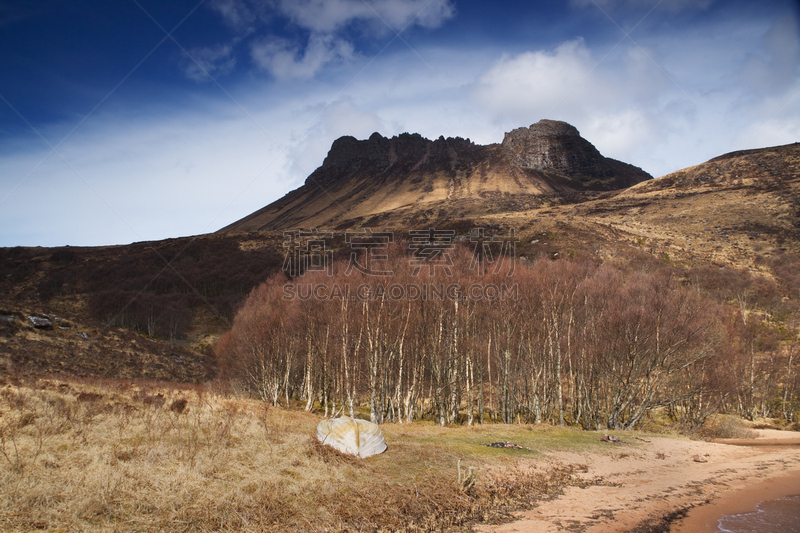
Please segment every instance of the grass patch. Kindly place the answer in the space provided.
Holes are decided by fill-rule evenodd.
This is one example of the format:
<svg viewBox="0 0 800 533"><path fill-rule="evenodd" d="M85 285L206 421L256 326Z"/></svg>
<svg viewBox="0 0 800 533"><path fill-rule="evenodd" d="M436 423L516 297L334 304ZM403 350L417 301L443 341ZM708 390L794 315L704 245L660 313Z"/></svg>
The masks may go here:
<svg viewBox="0 0 800 533"><path fill-rule="evenodd" d="M708 439L742 439L755 438L758 434L750 428L741 418L730 415L711 415L699 429L698 433L701 438Z"/></svg>

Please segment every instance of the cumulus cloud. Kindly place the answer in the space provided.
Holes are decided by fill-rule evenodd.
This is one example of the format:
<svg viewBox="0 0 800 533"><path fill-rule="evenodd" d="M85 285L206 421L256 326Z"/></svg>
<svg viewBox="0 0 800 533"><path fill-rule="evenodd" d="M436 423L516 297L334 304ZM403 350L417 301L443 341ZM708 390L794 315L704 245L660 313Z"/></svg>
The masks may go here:
<svg viewBox="0 0 800 533"><path fill-rule="evenodd" d="M330 35L311 34L304 48L286 39L276 38L269 38L253 43L251 47L251 56L256 65L268 71L278 79L309 79L324 66L330 63L346 61L352 58L354 53L353 45L349 42Z"/></svg>
<svg viewBox="0 0 800 533"><path fill-rule="evenodd" d="M765 24L763 19L742 21L732 28L729 20L718 20L703 33L690 28L680 32L671 32L668 37L643 35L634 42L623 42L608 50L590 49L582 39L566 41L554 47L501 56L468 87L475 104L492 113L497 121L527 125L544 118L565 120L573 124L605 155L633 163L658 176L733 150L796 142L800 136L800 34L795 17L780 17Z"/></svg>
<svg viewBox="0 0 800 533"><path fill-rule="evenodd" d="M632 155L632 147L640 147L649 141L659 138L658 124L641 109L626 109L615 113L606 113L602 112L591 115L583 126L582 134L591 139L599 139L606 154L613 154L620 158L622 154Z"/></svg>
<svg viewBox="0 0 800 533"><path fill-rule="evenodd" d="M639 107L652 104L669 81L651 58L652 53L642 48L621 49L615 56L598 58L589 50L582 38L565 42L551 50L528 51L515 56L504 56L479 78L472 88L472 96L478 102L501 116L512 117L518 116L543 117L563 116L574 119L591 115L600 109L628 111L632 106Z"/></svg>
<svg viewBox="0 0 800 533"><path fill-rule="evenodd" d="M456 14L451 0L214 0L208 5L236 35L230 43L220 44L197 50L198 62L203 66L189 65L184 69L187 76L193 79L204 79L203 68L222 76L233 69L234 49L244 41L253 65L267 71L280 80L312 78L323 66L349 61L354 57L356 48L353 31L344 31L354 26L364 35L382 35L390 31L399 32L411 26L435 29ZM271 24L278 20L288 22L289 26L302 30L301 35L290 39L276 34Z"/></svg>
<svg viewBox="0 0 800 533"><path fill-rule="evenodd" d="M678 135L685 127L686 119L697 107L656 62L658 51L644 47L618 47L602 57L590 50L581 38L565 42L552 49L523 52L515 56L502 57L478 79L471 89L472 98L481 106L492 111L497 117L526 125L544 118L564 120L576 126L604 155L631 162L657 174L665 162L658 160L657 147L672 135Z"/></svg>
<svg viewBox="0 0 800 533"><path fill-rule="evenodd" d="M270 20L271 16L280 15L302 29L318 33L330 33L335 32L354 22L362 22L375 23L378 28L387 25L397 32L411 24L426 28L436 28L455 15L455 8L452 0L259 0L212 0L208 6L219 15L225 24L235 31L247 33L253 31L258 23Z"/></svg>
<svg viewBox="0 0 800 533"><path fill-rule="evenodd" d="M513 57L506 56L502 58L478 80L473 93L477 101L501 114L534 114L538 112L546 114L548 108L554 109L564 102L580 103L585 101L600 82L595 77L591 79L593 72L591 56L582 39L563 43L552 51L525 52Z"/></svg>

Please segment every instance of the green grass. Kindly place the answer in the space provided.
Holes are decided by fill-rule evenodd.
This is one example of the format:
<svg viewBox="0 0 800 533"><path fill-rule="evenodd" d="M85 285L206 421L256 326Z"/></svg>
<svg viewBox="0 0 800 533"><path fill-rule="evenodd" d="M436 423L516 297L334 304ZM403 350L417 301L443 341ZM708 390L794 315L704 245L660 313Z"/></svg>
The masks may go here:
<svg viewBox="0 0 800 533"><path fill-rule="evenodd" d="M440 446L452 453L479 459L505 457L536 457L546 453L559 451L578 452L602 452L609 447L599 439L607 432L585 431L569 427L556 427L545 424L537 425L521 425L489 424L473 426L443 427L417 423L411 426L396 424L385 424L382 429L388 441L409 442L419 446ZM531 449L526 450L489 447L485 445L494 442L510 442ZM634 435L633 432L614 431L615 435Z"/></svg>

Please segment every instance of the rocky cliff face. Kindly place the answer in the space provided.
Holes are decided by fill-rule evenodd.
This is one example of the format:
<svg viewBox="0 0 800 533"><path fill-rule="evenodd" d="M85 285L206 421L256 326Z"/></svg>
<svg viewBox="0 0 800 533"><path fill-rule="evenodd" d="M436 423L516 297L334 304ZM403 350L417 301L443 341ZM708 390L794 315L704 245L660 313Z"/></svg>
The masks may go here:
<svg viewBox="0 0 800 533"><path fill-rule="evenodd" d="M484 156L484 147L477 146L468 139L440 137L433 142L417 134L404 133L389 139L377 133L373 133L368 140L358 140L350 136L345 136L334 141L328 154L322 165L306 179L306 184L328 184L367 174L375 178L392 176L400 179L409 173L449 171L464 167Z"/></svg>
<svg viewBox="0 0 800 533"><path fill-rule="evenodd" d="M590 189L617 189L627 187L652 177L637 167L605 157L589 142L580 136L579 131L573 126L565 122L549 120L542 120L528 128L518 128L505 134L502 146L515 164L521 167L560 175Z"/></svg>
<svg viewBox="0 0 800 533"><path fill-rule="evenodd" d="M502 145L509 153L515 162L521 166L538 170L557 169L570 173L589 168L596 167L603 157L590 143L582 138L576 128L564 122L548 120L543 120L526 128L518 128L505 134Z"/></svg>

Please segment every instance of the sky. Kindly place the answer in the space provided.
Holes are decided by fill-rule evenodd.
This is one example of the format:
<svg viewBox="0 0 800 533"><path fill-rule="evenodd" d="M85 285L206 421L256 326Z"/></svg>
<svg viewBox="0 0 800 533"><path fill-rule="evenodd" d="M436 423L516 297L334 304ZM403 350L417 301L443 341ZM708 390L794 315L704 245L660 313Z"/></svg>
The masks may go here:
<svg viewBox="0 0 800 533"><path fill-rule="evenodd" d="M570 122L605 155L640 167L657 177L734 150L800 142L800 7L797 0L585 0L497 2L450 0L72 0L0 0L0 246L87 246L121 244L214 232L298 188L322 162L333 140L347 134L363 140L376 131L387 137L413 131L429 138L461 136L482 144L502 142L504 132L548 118Z"/></svg>

